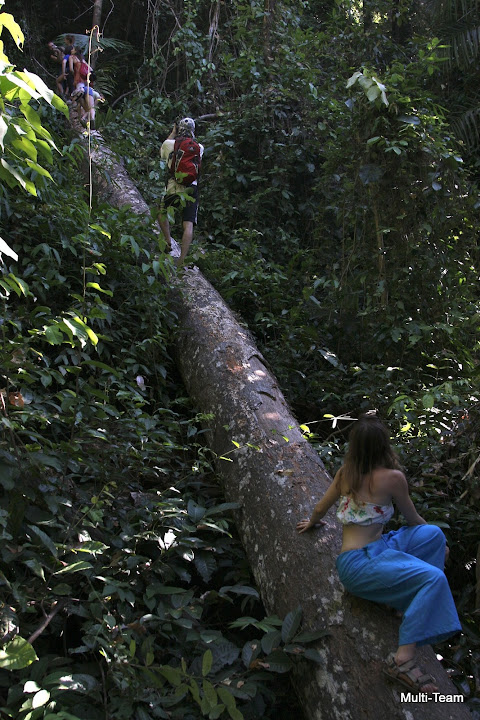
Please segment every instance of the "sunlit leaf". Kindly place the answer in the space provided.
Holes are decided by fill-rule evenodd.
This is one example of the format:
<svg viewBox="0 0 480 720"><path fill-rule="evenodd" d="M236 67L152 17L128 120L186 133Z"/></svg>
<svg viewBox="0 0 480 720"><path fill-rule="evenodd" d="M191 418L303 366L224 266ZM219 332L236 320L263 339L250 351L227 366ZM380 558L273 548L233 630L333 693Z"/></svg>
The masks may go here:
<svg viewBox="0 0 480 720"><path fill-rule="evenodd" d="M8 244L1 238L0 239L0 255L3 254L13 258L16 262L18 260L18 256L16 252L12 250Z"/></svg>
<svg viewBox="0 0 480 720"><path fill-rule="evenodd" d="M93 568L92 564L86 561L77 561L72 563L55 572L56 575L63 574L80 572L86 570L92 569Z"/></svg>
<svg viewBox="0 0 480 720"><path fill-rule="evenodd" d="M33 646L21 637L16 637L6 645L0 649L0 668L11 671L25 668L38 659Z"/></svg>
<svg viewBox="0 0 480 720"><path fill-rule="evenodd" d="M8 29L11 35L17 46L17 47L21 48L24 42L24 35L19 25L14 19L13 15L9 13L2 12L0 15L0 34L4 26Z"/></svg>

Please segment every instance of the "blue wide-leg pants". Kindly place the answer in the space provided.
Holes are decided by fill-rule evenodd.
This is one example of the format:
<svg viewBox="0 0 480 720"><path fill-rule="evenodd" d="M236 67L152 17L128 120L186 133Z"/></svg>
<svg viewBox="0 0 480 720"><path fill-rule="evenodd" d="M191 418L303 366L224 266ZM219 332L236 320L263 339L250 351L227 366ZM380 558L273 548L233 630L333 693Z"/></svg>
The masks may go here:
<svg viewBox="0 0 480 720"><path fill-rule="evenodd" d="M404 614L399 633L399 645L414 643L418 645L433 644L441 641L460 630L461 626L447 579L443 571L445 558L445 537L441 529L433 525L404 526L385 534L379 539L359 549L347 551L338 556L336 564L340 579L346 590L361 598L390 605Z"/></svg>

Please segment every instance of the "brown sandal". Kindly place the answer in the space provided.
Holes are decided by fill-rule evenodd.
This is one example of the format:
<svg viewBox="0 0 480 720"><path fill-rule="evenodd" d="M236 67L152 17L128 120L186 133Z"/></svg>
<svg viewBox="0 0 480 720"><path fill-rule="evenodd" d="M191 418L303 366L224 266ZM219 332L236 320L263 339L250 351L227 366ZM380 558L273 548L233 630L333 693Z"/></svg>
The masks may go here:
<svg viewBox="0 0 480 720"><path fill-rule="evenodd" d="M398 681L401 684L411 690L416 690L421 691L424 686L431 684L435 685L435 679L430 675L424 674L420 674L413 672L416 670L421 672L414 659L409 660L399 666L396 662L394 652L387 657L386 666L383 670L384 674L391 679Z"/></svg>

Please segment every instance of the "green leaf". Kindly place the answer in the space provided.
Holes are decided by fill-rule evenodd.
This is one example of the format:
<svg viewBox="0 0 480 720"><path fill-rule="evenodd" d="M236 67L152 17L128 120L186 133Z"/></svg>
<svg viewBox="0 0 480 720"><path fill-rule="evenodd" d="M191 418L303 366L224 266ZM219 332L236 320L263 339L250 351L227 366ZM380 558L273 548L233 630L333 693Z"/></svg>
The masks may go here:
<svg viewBox="0 0 480 720"><path fill-rule="evenodd" d="M110 290L106 290L101 287L98 283L94 282L87 282L86 287L92 288L102 293L112 297L114 293Z"/></svg>
<svg viewBox="0 0 480 720"><path fill-rule="evenodd" d="M268 633L262 638L261 642L261 646L263 651L266 655L270 654L273 650L279 646L281 642L281 632L277 630L273 630Z"/></svg>
<svg viewBox="0 0 480 720"><path fill-rule="evenodd" d="M212 667L213 660L213 656L211 650L209 649L203 654L202 665L202 676L205 677L208 675Z"/></svg>
<svg viewBox="0 0 480 720"><path fill-rule="evenodd" d="M46 177L51 180L53 180L53 179L49 171L48 171L37 163L27 158L26 163L27 165L41 176Z"/></svg>
<svg viewBox="0 0 480 720"><path fill-rule="evenodd" d="M432 409L434 406L435 402L435 398L433 395L427 393L427 394L423 395L422 400L423 407L426 409Z"/></svg>
<svg viewBox="0 0 480 720"><path fill-rule="evenodd" d="M26 526L34 533L50 552L55 559L58 555L57 548L55 544L51 539L46 533L36 526L32 525Z"/></svg>
<svg viewBox="0 0 480 720"><path fill-rule="evenodd" d="M211 552L203 551L196 551L194 561L195 566L205 583L209 582L213 574L217 569L217 563L215 558Z"/></svg>
<svg viewBox="0 0 480 720"><path fill-rule="evenodd" d="M50 694L48 690L42 689L33 696L31 705L32 709L34 709L42 707L47 704L50 699Z"/></svg>
<svg viewBox="0 0 480 720"><path fill-rule="evenodd" d="M70 573L74 573L79 572L84 570L88 570L93 568L92 564L86 561L79 561L73 562L59 570L54 573L56 575Z"/></svg>
<svg viewBox="0 0 480 720"><path fill-rule="evenodd" d="M3 151L4 149L4 140L9 127L9 126L5 120L1 115L0 117L0 145Z"/></svg>
<svg viewBox="0 0 480 720"><path fill-rule="evenodd" d="M3 254L13 258L16 262L18 260L18 256L2 238L0 238L0 255Z"/></svg>
<svg viewBox="0 0 480 720"><path fill-rule="evenodd" d="M67 105L58 95L54 94L51 102L53 106L57 110L58 110L64 114L68 119L69 117L69 109Z"/></svg>
<svg viewBox="0 0 480 720"><path fill-rule="evenodd" d="M249 586L241 585L235 585L233 586L224 586L220 588L219 593L222 596L230 592L234 594L241 595L248 595L256 598L260 598L258 592L256 589ZM252 624L258 622L253 618L249 618L247 619L253 621Z"/></svg>
<svg viewBox="0 0 480 720"><path fill-rule="evenodd" d="M227 503L222 503L213 507L208 507L207 513L209 517L216 514L221 513L225 513L226 511L240 509L242 506L242 504L237 502L225 502Z"/></svg>
<svg viewBox="0 0 480 720"><path fill-rule="evenodd" d="M59 457L52 455L48 455L44 453L40 452L31 452L30 455L30 460L34 463L47 467L53 468L60 473L64 470L64 466Z"/></svg>
<svg viewBox="0 0 480 720"><path fill-rule="evenodd" d="M301 644L315 641L322 638L330 636L330 632L327 630L319 630L317 631L306 631L301 633L293 638L293 642Z"/></svg>
<svg viewBox="0 0 480 720"><path fill-rule="evenodd" d="M348 80L346 86L346 88L350 88L362 75L361 71L356 71Z"/></svg>
<svg viewBox="0 0 480 720"><path fill-rule="evenodd" d="M226 707L228 711L236 708L236 703L235 698L227 688L223 687L219 687L217 690L218 695Z"/></svg>
<svg viewBox="0 0 480 720"><path fill-rule="evenodd" d="M45 577L43 568L40 562L35 558L30 558L22 562L23 564L30 568L35 575L45 581Z"/></svg>
<svg viewBox="0 0 480 720"><path fill-rule="evenodd" d="M54 93L45 83L39 76L31 72L26 69L25 68L21 74L28 84L32 86L42 98L48 102L51 105Z"/></svg>
<svg viewBox="0 0 480 720"><path fill-rule="evenodd" d="M303 654L302 657L309 659L320 664L325 664L325 657L317 650L313 648L307 648Z"/></svg>
<svg viewBox="0 0 480 720"><path fill-rule="evenodd" d="M23 45L24 41L24 35L20 27L14 19L13 15L3 12L0 15L0 35L3 27L7 28L16 44L20 49Z"/></svg>
<svg viewBox="0 0 480 720"><path fill-rule="evenodd" d="M31 693L35 693L42 689L40 687L35 681L27 681L24 686L23 691L28 694Z"/></svg>
<svg viewBox="0 0 480 720"><path fill-rule="evenodd" d="M371 85L368 89L366 93L368 98L370 102L373 102L379 97L380 93L380 89L375 85Z"/></svg>
<svg viewBox="0 0 480 720"><path fill-rule="evenodd" d="M38 659L33 646L21 637L16 637L3 648L0 651L0 668L11 671L25 668Z"/></svg>
<svg viewBox="0 0 480 720"><path fill-rule="evenodd" d="M86 694L91 693L99 684L98 680L92 675L85 673L76 673L70 674L63 669L47 675L42 682L44 686L60 690L69 690Z"/></svg>
<svg viewBox="0 0 480 720"><path fill-rule="evenodd" d="M102 369L113 374L116 377L120 377L120 375L116 369L102 362L94 360L89 359L82 362L83 365L95 367L99 369Z"/></svg>
<svg viewBox="0 0 480 720"><path fill-rule="evenodd" d="M187 507L187 511L189 516L193 521L193 522L197 523L202 520L206 512L205 508L199 505L193 500L189 500Z"/></svg>
<svg viewBox="0 0 480 720"><path fill-rule="evenodd" d="M83 552L96 555L97 554L103 554L110 547L99 541L87 541L79 545L74 548L75 552Z"/></svg>
<svg viewBox="0 0 480 720"><path fill-rule="evenodd" d="M292 669L293 665L292 661L285 653L279 650L273 652L269 655L264 658L263 662L267 667L265 668L271 672L280 673L280 674L288 672Z"/></svg>
<svg viewBox="0 0 480 720"><path fill-rule="evenodd" d="M2 79L8 83L8 90L4 90L5 98L10 101L20 101L20 108L23 113L23 107L29 107L28 103L32 98L38 100L40 97L39 93L29 83L24 73L14 70L7 72Z"/></svg>
<svg viewBox="0 0 480 720"><path fill-rule="evenodd" d="M13 288L15 284L19 289L18 295L22 294L26 297L31 294L28 285L23 279L18 277L12 273L9 273L7 280L12 284Z"/></svg>
<svg viewBox="0 0 480 720"><path fill-rule="evenodd" d="M0 483L4 488L6 490L12 490L15 486L15 481L19 476L19 472L18 468L4 462L0 463Z"/></svg>
<svg viewBox="0 0 480 720"><path fill-rule="evenodd" d="M153 596L157 594L164 595L172 595L185 593L187 591L183 588L171 586L166 586L156 585L155 588L151 588L152 592L150 594L147 588L147 596Z"/></svg>
<svg viewBox="0 0 480 720"><path fill-rule="evenodd" d="M208 716L210 720L218 720L218 719L222 714L225 709L225 705L223 704L217 704L210 712Z"/></svg>
<svg viewBox="0 0 480 720"><path fill-rule="evenodd" d="M35 131L37 133L46 138L44 139L50 139L50 134L42 126L41 121L39 115L30 105L26 104L21 106L21 111L25 117L25 118Z"/></svg>
<svg viewBox="0 0 480 720"><path fill-rule="evenodd" d="M54 345L62 344L64 340L64 336L62 332L61 327L57 324L58 325L46 326L44 328L44 332L46 340L51 344Z"/></svg>
<svg viewBox="0 0 480 720"><path fill-rule="evenodd" d="M38 153L34 145L27 137L23 136L12 141L12 146L18 149L26 154L31 161L36 162Z"/></svg>
<svg viewBox="0 0 480 720"><path fill-rule="evenodd" d="M256 640L249 640L243 647L241 656L244 666L248 669L253 661L257 658L260 653L261 647L260 641Z"/></svg>
<svg viewBox="0 0 480 720"><path fill-rule="evenodd" d="M168 681L172 686L179 687L182 681L183 676L180 670L169 666L160 666L159 671Z"/></svg>
<svg viewBox="0 0 480 720"><path fill-rule="evenodd" d="M97 224L90 224L89 227L95 230L96 230L105 236L109 239L111 239L111 233L107 231L103 228Z"/></svg>
<svg viewBox="0 0 480 720"><path fill-rule="evenodd" d="M290 642L295 635L301 623L302 617L302 610L299 605L296 609L287 614L283 622L281 632L281 636L284 643Z"/></svg>
<svg viewBox="0 0 480 720"><path fill-rule="evenodd" d="M9 172L10 174L24 190L31 194L36 197L37 193L35 186L31 181L24 177L22 173L18 170L13 167L3 158L0 161L3 168Z"/></svg>
<svg viewBox="0 0 480 720"><path fill-rule="evenodd" d="M73 591L71 586L65 583L61 583L52 587L52 591L55 595L66 596L70 595Z"/></svg>

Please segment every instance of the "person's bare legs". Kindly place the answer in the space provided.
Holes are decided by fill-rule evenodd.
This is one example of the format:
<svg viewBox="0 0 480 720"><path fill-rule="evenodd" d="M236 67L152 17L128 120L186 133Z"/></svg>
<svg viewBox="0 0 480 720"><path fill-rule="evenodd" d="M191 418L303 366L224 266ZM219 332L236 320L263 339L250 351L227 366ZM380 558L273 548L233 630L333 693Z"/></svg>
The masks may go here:
<svg viewBox="0 0 480 720"><path fill-rule="evenodd" d="M180 267L183 265L191 244L193 239L194 226L193 222L189 221L183 221L183 232L181 244L181 252L180 256L176 261L177 266Z"/></svg>
<svg viewBox="0 0 480 720"><path fill-rule="evenodd" d="M56 78L57 93L63 100L64 98L64 90L63 85L64 75L62 74Z"/></svg>
<svg viewBox="0 0 480 720"><path fill-rule="evenodd" d="M91 123L90 124L90 130L95 130L95 110L94 99L92 95L85 93L84 102L84 107L86 114L87 122Z"/></svg>
<svg viewBox="0 0 480 720"><path fill-rule="evenodd" d="M399 666L414 658L416 653L416 643L410 643L412 644L402 645L399 646L395 655L395 663ZM423 692L434 692L438 691L438 687L433 683L427 683L421 687ZM415 668L415 676L420 677L423 673L420 668ZM413 668L411 672L414 672Z"/></svg>
<svg viewBox="0 0 480 720"><path fill-rule="evenodd" d="M166 244L166 249L169 253L171 249L171 242L170 225L167 214L160 213L157 219L164 237Z"/></svg>

